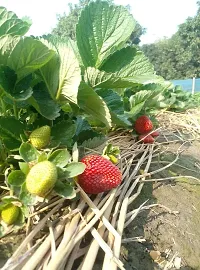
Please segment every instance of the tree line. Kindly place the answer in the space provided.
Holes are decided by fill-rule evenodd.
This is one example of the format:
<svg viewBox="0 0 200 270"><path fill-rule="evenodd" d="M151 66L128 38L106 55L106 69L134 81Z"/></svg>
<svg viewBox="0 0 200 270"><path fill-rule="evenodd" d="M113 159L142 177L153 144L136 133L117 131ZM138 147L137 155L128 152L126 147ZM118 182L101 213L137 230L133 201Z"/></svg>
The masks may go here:
<svg viewBox="0 0 200 270"><path fill-rule="evenodd" d="M170 38L166 38L152 44L148 44L141 46L142 49L146 55L154 65L157 74L162 76L166 79L170 80L175 79L179 79L190 78L194 76L200 78L200 1L197 2L198 8L197 12L194 17L190 17L183 23L179 26L177 32Z"/></svg>

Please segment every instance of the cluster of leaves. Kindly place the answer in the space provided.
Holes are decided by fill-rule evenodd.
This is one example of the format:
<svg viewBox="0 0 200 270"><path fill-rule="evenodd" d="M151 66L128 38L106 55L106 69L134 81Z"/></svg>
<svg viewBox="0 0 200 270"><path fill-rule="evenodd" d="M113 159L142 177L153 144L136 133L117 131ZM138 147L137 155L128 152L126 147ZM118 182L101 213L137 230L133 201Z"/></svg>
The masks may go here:
<svg viewBox="0 0 200 270"><path fill-rule="evenodd" d="M121 6L109 5L108 2L96 1L87 5L81 13L76 29L76 42L69 39L59 39L52 36L34 37L23 36L28 30L30 26L27 22L21 20L13 13L8 11L4 8L0 8L0 78L1 104L0 135L5 146L12 151L18 149L21 143L21 137L24 130L31 130L43 124L49 124L53 125L52 131L53 139L62 145L68 147L73 146L74 140L84 142L83 133L87 138L86 130L95 135L98 127L109 128L113 125L129 126L130 124L124 114L123 102L117 91L123 91L128 87L140 86L155 82L163 84L164 80L156 75L152 66L149 61L137 47L127 45L127 41L135 27L136 23L126 8ZM118 103L113 102L118 99Z"/></svg>
<svg viewBox="0 0 200 270"><path fill-rule="evenodd" d="M198 93L194 95L187 91L183 90L181 86L175 86L167 82L166 83L166 87L163 86L162 91L160 85L150 84L152 85L146 85L143 89L139 91L134 89L127 89L124 93L124 98L123 96L125 106L127 110L126 114L130 115L134 121L139 115L147 114L152 116L156 114L161 110L181 111L185 111L188 109L195 108L200 106L200 97ZM152 87L155 91L149 91Z"/></svg>
<svg viewBox="0 0 200 270"><path fill-rule="evenodd" d="M163 93L160 107L166 109L173 111L184 111L192 108L199 107L200 104L194 97L191 93L184 90L183 90L181 86L176 86L173 88L169 89Z"/></svg>
<svg viewBox="0 0 200 270"><path fill-rule="evenodd" d="M20 213L14 225L14 229L17 229L24 225L25 218L29 216L29 206L33 206L42 200L43 202L45 198L39 198L38 196L31 194L27 191L26 184L26 177L33 166L40 162L47 160L51 162L56 166L58 174L58 179L53 189L49 195L45 197L46 202L47 201L56 195L68 199L75 199L77 195L74 188L75 186L73 179L75 177L82 173L85 169L85 165L77 160L76 147L75 147L72 156L66 148L59 149L51 148L47 148L40 151L35 148L28 142L21 143L19 150L19 155L9 155L5 161L7 165L12 164L12 166L8 167L5 172L5 183L9 191L9 195L3 196L0 205L0 210L4 210L6 206L12 204L19 207ZM5 226L0 226L0 236L7 232L7 227L3 224Z"/></svg>
<svg viewBox="0 0 200 270"><path fill-rule="evenodd" d="M178 30L172 37L168 39L166 38L152 44L147 44L142 46L142 49L147 57L149 57L150 61L153 63L158 74L169 80L186 78L190 78L194 76L200 77L199 60L199 54L200 42L199 38L200 32L200 2L197 2L198 8L197 14L193 18L189 17L184 23L179 26Z"/></svg>

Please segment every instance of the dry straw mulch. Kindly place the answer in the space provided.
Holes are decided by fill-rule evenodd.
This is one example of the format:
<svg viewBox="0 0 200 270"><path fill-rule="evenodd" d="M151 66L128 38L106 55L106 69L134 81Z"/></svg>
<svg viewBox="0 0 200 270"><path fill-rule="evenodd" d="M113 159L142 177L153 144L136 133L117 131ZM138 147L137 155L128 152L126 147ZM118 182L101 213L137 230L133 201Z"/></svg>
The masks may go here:
<svg viewBox="0 0 200 270"><path fill-rule="evenodd" d="M100 248L104 251L101 269L108 270L125 269L123 263L120 259L120 253L121 243L129 241L128 239L123 239L123 232L125 228L131 224L140 212L153 207L161 207L166 211L173 213L171 210L164 206L159 204L149 205L145 202L137 209L128 210L128 206L139 196L145 183L151 181L163 181L167 179L156 179L155 176L159 171L164 170L176 162L182 150L181 146L190 141L199 139L200 135L200 110L193 110L185 113L163 112L158 115L161 135L158 141L151 145L146 145L136 142L135 138L129 133L120 130L114 133L110 134L108 142L120 146L121 154L119 166L123 174L123 180L121 184L118 188L112 190L106 194L99 194L96 196L88 196L77 183L77 191L80 195L80 199L74 202L54 197L47 203L40 204L39 208L35 207L29 217L26 229L27 236L2 269L3 270L10 269L30 270L37 269L60 270L67 269L89 270L93 269ZM180 142L176 157L173 162L155 171L151 171L151 161L162 153L166 151L166 146L172 142ZM101 148L89 151L101 152ZM170 269L170 264L164 268Z"/></svg>

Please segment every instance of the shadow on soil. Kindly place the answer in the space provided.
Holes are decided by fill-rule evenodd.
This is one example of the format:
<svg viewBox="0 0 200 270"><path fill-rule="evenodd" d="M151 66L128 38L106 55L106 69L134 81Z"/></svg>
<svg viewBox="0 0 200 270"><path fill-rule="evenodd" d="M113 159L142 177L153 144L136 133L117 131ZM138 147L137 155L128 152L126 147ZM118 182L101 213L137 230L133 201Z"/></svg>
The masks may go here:
<svg viewBox="0 0 200 270"><path fill-rule="evenodd" d="M200 233L199 229L200 217L199 213L200 209L200 183L183 176L185 175L199 178L200 173L199 160L192 155L188 155L193 153L189 153L180 157L176 164L156 175L155 178L167 178L165 177L184 175L176 181L167 181L153 184L149 183L145 184L142 192L135 202L129 207L129 211L138 207L149 198L147 205L155 203L161 204L180 213L175 216L162 209L154 208L149 211L142 211L133 222L125 229L123 238L141 237L146 239L146 242L141 243L137 242L123 243L121 251L121 256L126 270L159 270L164 268L160 262L166 259L166 251L170 249L172 257L177 251L178 256L182 259L181 263L182 265L181 270L200 270L200 253L199 249L200 241ZM173 153L165 153L164 157L160 158L165 162L159 164L158 161L151 166L151 172L159 168L174 160L175 156ZM154 250L158 250L161 254L161 260L157 262L153 260L148 252ZM169 268L174 270L177 268Z"/></svg>
<svg viewBox="0 0 200 270"><path fill-rule="evenodd" d="M123 243L121 251L121 255L123 259L125 268L127 270L151 270L155 269L156 265L151 258L149 254L149 251L154 249L153 244L150 239L146 239L146 242L141 243L137 242ZM138 237L145 238L144 227L147 222L148 224L148 217L149 211L144 211L125 229L123 239L127 238ZM148 204L152 204L157 202L156 198L152 195L153 187L152 183L147 183L144 187L142 192L135 202L129 206L129 212L133 209L137 208L145 201L149 198Z"/></svg>

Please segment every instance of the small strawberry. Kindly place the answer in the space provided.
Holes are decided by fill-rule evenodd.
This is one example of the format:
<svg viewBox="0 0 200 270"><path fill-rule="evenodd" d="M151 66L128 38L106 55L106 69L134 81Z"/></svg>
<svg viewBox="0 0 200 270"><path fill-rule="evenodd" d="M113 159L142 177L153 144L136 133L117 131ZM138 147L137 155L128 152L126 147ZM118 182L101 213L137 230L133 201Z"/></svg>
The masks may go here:
<svg viewBox="0 0 200 270"><path fill-rule="evenodd" d="M150 134L152 137L156 137L160 135L158 131L155 131Z"/></svg>
<svg viewBox="0 0 200 270"><path fill-rule="evenodd" d="M150 117L148 117L144 115L142 116L141 116L136 120L135 125L135 129L138 134L145 134L149 132L153 129L153 124L149 118Z"/></svg>
<svg viewBox="0 0 200 270"><path fill-rule="evenodd" d="M20 208L16 206L11 203L7 205L6 205L1 212L1 217L4 222L8 225L12 225L18 218L20 212Z"/></svg>
<svg viewBox="0 0 200 270"><path fill-rule="evenodd" d="M32 194L37 195L41 197L45 197L53 188L57 180L58 175L57 174L57 169L55 165L52 162L48 161L43 161L36 164L36 165L31 168L26 178L26 186L28 191Z"/></svg>
<svg viewBox="0 0 200 270"><path fill-rule="evenodd" d="M140 135L138 138L139 141L140 139L143 143L147 144L145 143L153 143L154 142L154 138L150 135Z"/></svg>
<svg viewBox="0 0 200 270"><path fill-rule="evenodd" d="M51 131L50 127L46 125L47 126L43 126L37 129L36 129L31 133L29 138L31 143L35 148L40 149L41 149L48 145L48 144L50 140L50 135Z"/></svg>
<svg viewBox="0 0 200 270"><path fill-rule="evenodd" d="M121 182L122 178L122 175L119 169L109 160L101 156L95 155L89 155L84 157L81 161L82 162L86 165L86 169L85 170L82 174L78 176L78 181L80 185L86 193L95 194L96 194L107 191L118 186Z"/></svg>

